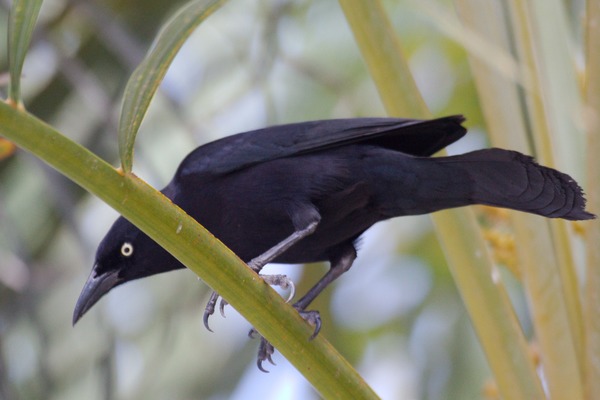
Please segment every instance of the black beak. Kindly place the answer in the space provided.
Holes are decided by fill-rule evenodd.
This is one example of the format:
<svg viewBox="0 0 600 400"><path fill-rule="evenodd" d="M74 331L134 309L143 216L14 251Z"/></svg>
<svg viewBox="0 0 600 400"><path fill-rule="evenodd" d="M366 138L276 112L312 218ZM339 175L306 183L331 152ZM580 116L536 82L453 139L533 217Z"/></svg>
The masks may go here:
<svg viewBox="0 0 600 400"><path fill-rule="evenodd" d="M73 317L73 325L104 295L108 292L120 282L118 275L118 271L112 271L99 275L96 272L96 264L91 273L82 290L75 307Z"/></svg>

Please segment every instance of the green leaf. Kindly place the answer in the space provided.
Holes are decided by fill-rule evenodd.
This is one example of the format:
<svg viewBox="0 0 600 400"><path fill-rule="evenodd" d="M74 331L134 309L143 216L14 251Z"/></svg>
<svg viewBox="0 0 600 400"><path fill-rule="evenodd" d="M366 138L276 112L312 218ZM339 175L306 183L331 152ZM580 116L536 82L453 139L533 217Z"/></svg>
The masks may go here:
<svg viewBox="0 0 600 400"><path fill-rule="evenodd" d="M584 164L581 157L584 151L584 140L582 118L582 94L580 88L576 69L577 57L571 28L569 26L567 6L562 0L534 0L523 2L528 9L528 15L532 41L535 48L534 54L537 69L535 73L539 76L540 84L540 93L549 130L549 141L554 158L552 164L579 180L583 179Z"/></svg>
<svg viewBox="0 0 600 400"><path fill-rule="evenodd" d="M525 105L523 113L531 128L531 137L536 156L544 164L557 167L578 177L583 167L579 147L581 136L575 120L580 113L581 102L574 65L574 54L569 45L570 38L565 19L566 12L559 2L552 0L544 3L510 0L507 7L511 14L512 32L517 53L525 71L529 89L524 93ZM567 225L564 221L550 221L543 223L528 216L518 219L515 225L517 235L523 240L519 255L522 261L523 280L531 306L536 338L542 354L544 375L550 396L558 398L567 397L581 398L583 394L581 370L583 363L583 329L579 283L577 279L575 262ZM532 223L524 224L529 219Z"/></svg>
<svg viewBox="0 0 600 400"><path fill-rule="evenodd" d="M517 399L543 398L543 392L532 362L528 356L527 344L503 286L492 278L494 266L472 211L468 209L442 211L433 215L436 230L455 280L496 379L501 394L504 398ZM389 114L425 118L430 117L430 113L414 83L408 66L387 17L384 12L379 0L339 0L386 107Z"/></svg>
<svg viewBox="0 0 600 400"><path fill-rule="evenodd" d="M176 54L197 26L221 6L226 0L195 0L182 7L164 26L158 35L151 49L142 62L131 76L126 86L119 125L119 148L122 170L127 173L132 170L133 148L137 133L151 101Z"/></svg>
<svg viewBox="0 0 600 400"><path fill-rule="evenodd" d="M377 0L372 2L359 0L339 0L340 4L352 29L355 38L371 76L375 83L380 96L388 114L400 116L399 112L414 118L426 118L431 115L424 101L418 90L403 53L400 42L396 36L390 22L386 16L381 2ZM416 94L416 96L407 95L407 93Z"/></svg>
<svg viewBox="0 0 600 400"><path fill-rule="evenodd" d="M12 6L10 13L8 27L8 56L10 76L10 82L8 98L10 103L17 105L22 106L20 82L23 65L28 50L32 35L39 13L42 4L42 0L14 0Z"/></svg>
<svg viewBox="0 0 600 400"><path fill-rule="evenodd" d="M537 341L540 345L547 386L552 394L558 398L567 394L581 394L581 383L578 364L582 352L581 340L582 332L580 296L566 225L563 221L549 221L535 216L511 212L510 219L514 229L519 259L519 268L532 311ZM546 164L551 163L552 158L549 135L549 124L544 115L540 85L540 80L543 73L536 64L534 55L539 51L532 41L532 24L528 22L523 2L513 1L509 2L512 13L513 31L509 32L505 23L502 6L494 1L468 0L454 0L464 25L493 46L498 46L506 50L510 49L510 37L514 37L519 55L522 78L515 80L508 79L470 50L469 57L492 145L514 149L530 154L534 153L528 138L528 122L533 128L534 142ZM523 107L517 82L526 84L525 97L527 107ZM564 146L561 151L569 151Z"/></svg>
<svg viewBox="0 0 600 400"><path fill-rule="evenodd" d="M596 0L587 0L586 29L586 57L585 94L586 106L585 119L587 131L587 183L588 204L591 211L599 215L600 211L600 155L600 2ZM584 357L585 394L587 399L600 398L600 260L600 220L596 220L586 227L587 253L586 279L584 303L585 344Z"/></svg>

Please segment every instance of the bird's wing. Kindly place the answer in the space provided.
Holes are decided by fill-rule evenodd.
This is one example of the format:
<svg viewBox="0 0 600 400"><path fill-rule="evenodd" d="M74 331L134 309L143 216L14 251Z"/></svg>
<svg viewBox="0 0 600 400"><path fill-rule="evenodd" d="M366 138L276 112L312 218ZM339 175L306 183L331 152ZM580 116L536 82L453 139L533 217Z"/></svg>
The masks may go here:
<svg viewBox="0 0 600 400"><path fill-rule="evenodd" d="M451 116L432 120L399 119L387 118L364 118L323 120L275 126L233 135L201 146L188 155L181 164L176 176L183 177L191 175L218 175L231 172L251 165L275 159L297 155L310 153L360 142L392 149L416 156L429 156L464 136L466 130L461 124L465 119L461 116Z"/></svg>

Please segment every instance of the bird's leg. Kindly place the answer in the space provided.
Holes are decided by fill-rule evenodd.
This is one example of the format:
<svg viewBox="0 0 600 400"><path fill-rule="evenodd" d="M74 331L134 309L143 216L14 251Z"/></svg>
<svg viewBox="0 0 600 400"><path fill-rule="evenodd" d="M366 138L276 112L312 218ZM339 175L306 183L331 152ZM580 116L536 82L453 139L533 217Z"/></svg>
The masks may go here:
<svg viewBox="0 0 600 400"><path fill-rule="evenodd" d="M320 215L313 209L315 214L312 221L303 228L295 231L289 236L262 254L251 260L248 264L253 271L259 273L266 264L278 257L299 241L313 233L316 229L320 220ZM295 293L295 287L292 281L288 279L285 275L268 275L263 277L266 283L272 285L279 286L285 289L291 286L291 295L287 301L290 301ZM216 303L220 295L213 291L205 309L203 320L206 328L211 331L208 323L208 319L214 312ZM227 303L223 298L219 306L221 314L224 315L224 307Z"/></svg>
<svg viewBox="0 0 600 400"><path fill-rule="evenodd" d="M331 259L331 266L328 272L298 301L294 305L295 308L300 311L304 311L307 306L329 285L350 269L357 256L354 246L350 244L343 249L339 254Z"/></svg>
<svg viewBox="0 0 600 400"><path fill-rule="evenodd" d="M321 328L321 321L319 312L315 310L306 311L305 308L330 284L350 269L357 255L355 247L351 244L342 249L340 253L331 259L331 266L328 272L296 303L293 306L305 320L316 327L309 339L310 340L315 339ZM261 336L261 342L259 346L257 361L257 365L260 370L264 372L269 372L261 366L264 361L268 361L275 366L271 356L274 352L274 348L265 338ZM257 332L252 328L248 336L254 337Z"/></svg>
<svg viewBox="0 0 600 400"><path fill-rule="evenodd" d="M259 273L264 266L282 254L299 241L315 232L319 222L319 220L310 223L304 228L296 231L286 238L262 254L251 260L248 264L251 269L258 273Z"/></svg>

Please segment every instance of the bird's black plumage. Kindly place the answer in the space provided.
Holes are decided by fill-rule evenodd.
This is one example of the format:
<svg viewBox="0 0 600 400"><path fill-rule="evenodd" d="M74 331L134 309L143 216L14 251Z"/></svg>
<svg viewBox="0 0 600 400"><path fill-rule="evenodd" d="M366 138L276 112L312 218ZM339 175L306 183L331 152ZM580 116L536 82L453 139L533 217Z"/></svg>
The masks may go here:
<svg viewBox="0 0 600 400"><path fill-rule="evenodd" d="M532 158L513 151L498 149L487 149L456 156L432 158L428 157L466 134L461 115L426 121L382 118L327 120L278 126L234 135L197 148L182 161L172 181L163 189L163 193L201 223L240 257L258 271L265 262L300 263L330 260L332 269L320 285L295 305L302 311L325 286L349 268L356 255L354 243L361 234L376 222L399 216L429 213L448 208L479 204L509 208L548 217L581 220L593 218L585 209L585 201L581 189L571 177L556 170L538 165ZM77 304L74 315L74 323L101 297L114 287L127 281L183 267L178 261L121 216L114 224L98 248L95 265ZM271 257L258 257L276 246Z"/></svg>

